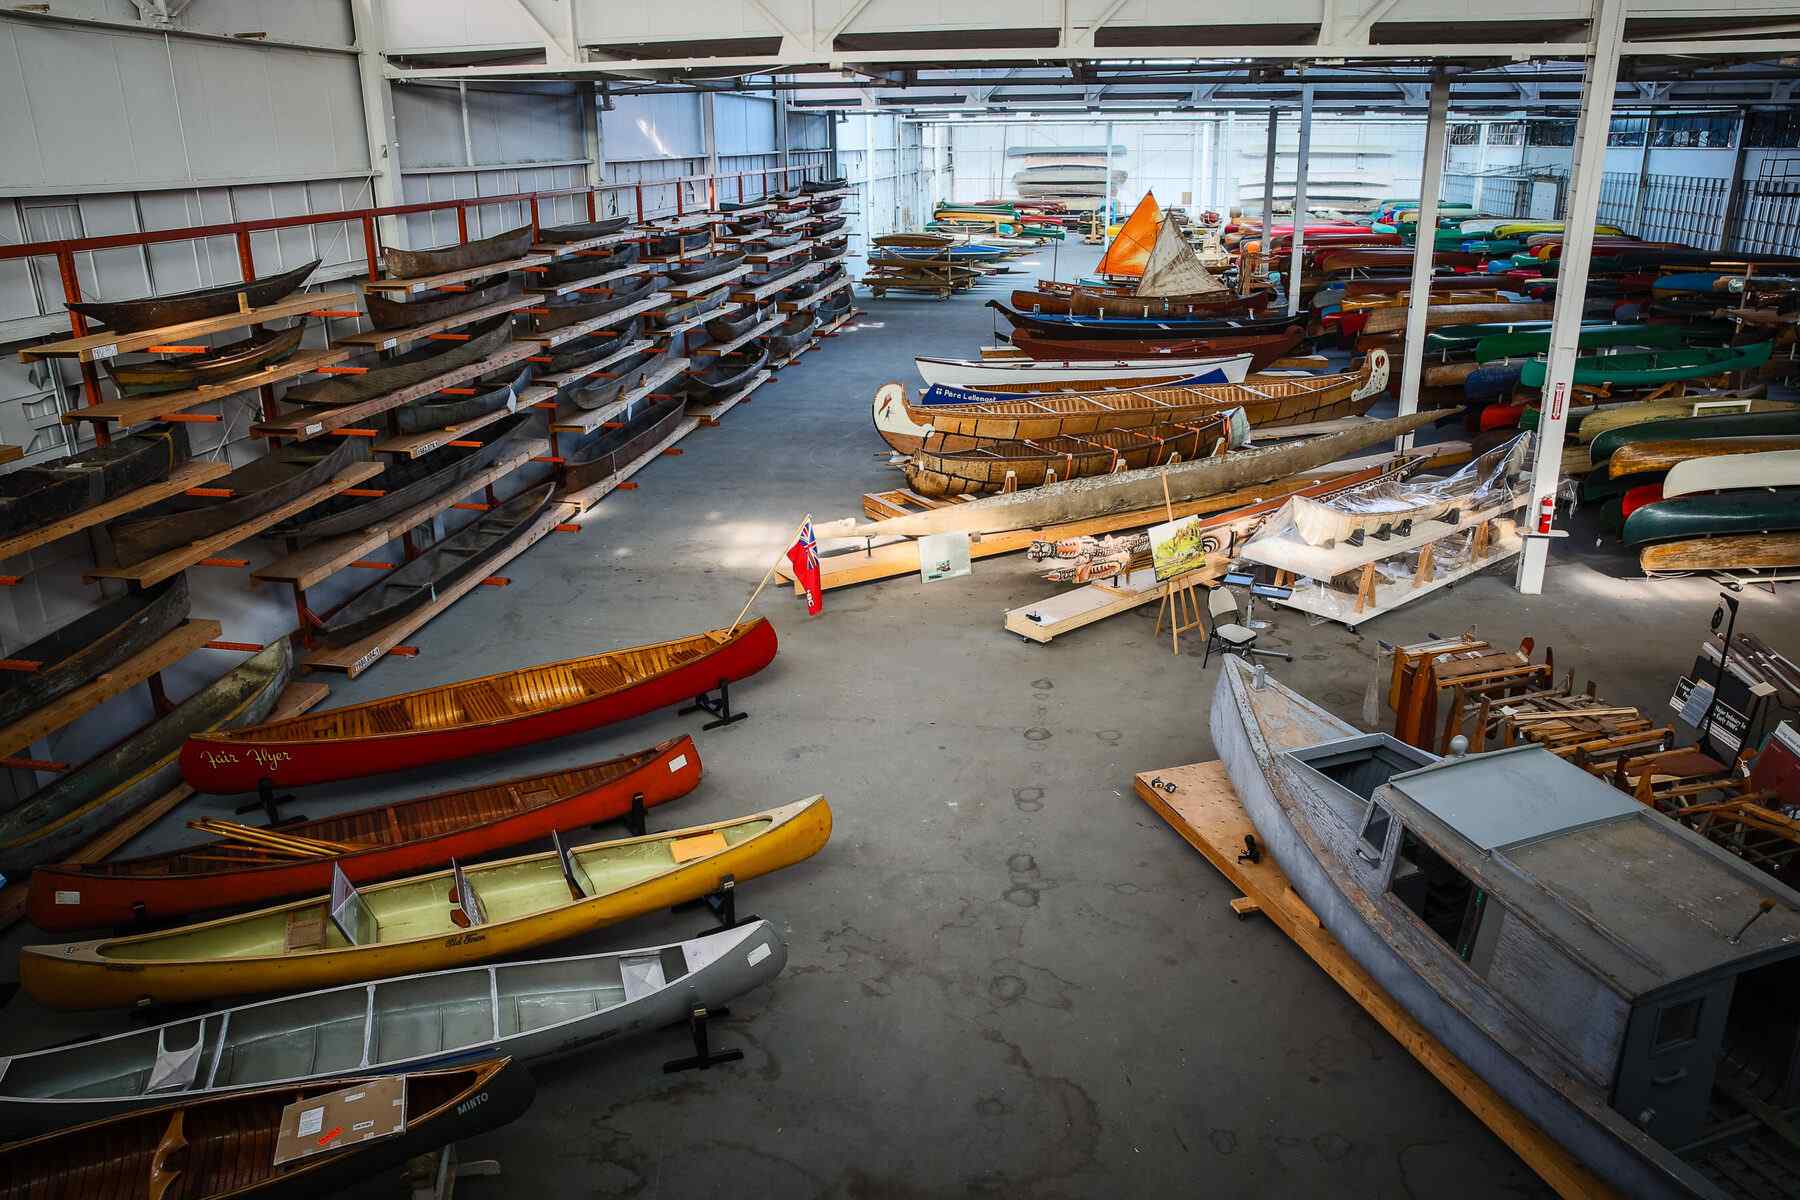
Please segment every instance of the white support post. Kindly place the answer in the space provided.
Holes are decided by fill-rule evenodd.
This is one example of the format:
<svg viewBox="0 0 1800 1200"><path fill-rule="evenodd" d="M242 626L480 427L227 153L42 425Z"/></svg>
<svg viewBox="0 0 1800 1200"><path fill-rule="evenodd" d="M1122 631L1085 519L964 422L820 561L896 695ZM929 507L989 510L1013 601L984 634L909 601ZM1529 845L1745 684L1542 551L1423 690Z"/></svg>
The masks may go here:
<svg viewBox="0 0 1800 1200"><path fill-rule="evenodd" d="M1189 164L1189 185L1185 207L1188 209L1190 221L1200 204L1199 181L1201 177L1200 160L1203 128L1198 121L1189 122L1190 159Z"/></svg>
<svg viewBox="0 0 1800 1200"><path fill-rule="evenodd" d="M393 111L392 87L383 70L384 31L381 0L352 0L351 6L357 46L357 64L369 151L374 207L387 207L401 204L403 195L399 165L399 139ZM411 247L403 221L396 216L376 219L381 244L398 248Z"/></svg>
<svg viewBox="0 0 1800 1200"><path fill-rule="evenodd" d="M600 114L598 110L599 97L597 88L591 84L580 85L578 95L584 150L588 160L586 171L588 186L598 189L604 182L604 149ZM601 217L605 215L596 199L596 215ZM582 220L584 216L577 214L576 221Z"/></svg>
<svg viewBox="0 0 1800 1200"><path fill-rule="evenodd" d="M701 94L701 106L703 145L705 154L706 172L712 180L712 191L718 192L719 160L716 130L716 93L709 90ZM685 185L677 184L680 190ZM715 196L714 203L720 198Z"/></svg>
<svg viewBox="0 0 1800 1200"><path fill-rule="evenodd" d="M1228 110L1222 127L1214 121L1214 149L1210 187L1211 200L1209 207L1228 219L1231 215L1232 199L1224 193L1224 180L1228 174L1227 155L1236 155L1235 110ZM1235 187L1235 175L1231 178Z"/></svg>
<svg viewBox="0 0 1800 1200"><path fill-rule="evenodd" d="M1102 230L1103 238L1110 229L1114 218L1113 149L1114 123L1109 120L1105 127L1105 164L1103 184L1104 206L1104 222Z"/></svg>
<svg viewBox="0 0 1800 1200"><path fill-rule="evenodd" d="M1541 393L1541 408L1526 534L1516 580L1519 592L1534 595L1542 592L1551 535L1537 533L1539 516L1546 499L1554 504L1569 413L1573 373L1576 359L1617 80L1626 4L1624 0L1593 0L1588 63L1571 169L1571 193L1554 304L1546 377Z"/></svg>
<svg viewBox="0 0 1800 1200"><path fill-rule="evenodd" d="M1261 215L1262 229L1259 252L1261 274L1267 276L1273 259L1272 246L1274 187L1276 169L1279 111L1272 107L1268 113ZM1241 280L1240 291L1248 292L1250 285L1249 272L1243 272L1246 277Z"/></svg>
<svg viewBox="0 0 1800 1200"><path fill-rule="evenodd" d="M1657 119L1653 111L1646 119L1637 172L1637 189L1634 201L1630 228L1626 231L1635 237L1643 238L1649 175L1649 160Z"/></svg>
<svg viewBox="0 0 1800 1200"><path fill-rule="evenodd" d="M1418 411L1428 310L1431 302L1430 281L1433 273L1436 229L1443 172L1450 85L1448 77L1441 71L1435 73L1430 87L1427 126L1419 198L1418 217L1404 343L1398 413L1403 416ZM1396 439L1396 450L1403 451L1411 447L1412 434L1406 433Z"/></svg>
<svg viewBox="0 0 1800 1200"><path fill-rule="evenodd" d="M1302 104L1297 146L1296 180L1294 197L1289 277L1284 282L1287 293L1287 311L1290 316L1297 314L1300 308L1301 275L1304 246L1304 229L1307 206L1307 187L1314 98L1313 85L1304 85L1302 89Z"/></svg>

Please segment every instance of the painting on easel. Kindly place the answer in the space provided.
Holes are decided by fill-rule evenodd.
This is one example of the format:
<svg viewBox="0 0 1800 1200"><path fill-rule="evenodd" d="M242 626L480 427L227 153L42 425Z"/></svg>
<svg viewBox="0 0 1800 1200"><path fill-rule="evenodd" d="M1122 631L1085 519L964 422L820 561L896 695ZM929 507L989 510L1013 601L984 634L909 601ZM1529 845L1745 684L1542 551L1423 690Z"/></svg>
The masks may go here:
<svg viewBox="0 0 1800 1200"><path fill-rule="evenodd" d="M1152 527L1148 531L1155 580L1167 582L1208 566L1208 550L1217 548L1209 545L1208 531L1202 528L1198 516L1189 516Z"/></svg>

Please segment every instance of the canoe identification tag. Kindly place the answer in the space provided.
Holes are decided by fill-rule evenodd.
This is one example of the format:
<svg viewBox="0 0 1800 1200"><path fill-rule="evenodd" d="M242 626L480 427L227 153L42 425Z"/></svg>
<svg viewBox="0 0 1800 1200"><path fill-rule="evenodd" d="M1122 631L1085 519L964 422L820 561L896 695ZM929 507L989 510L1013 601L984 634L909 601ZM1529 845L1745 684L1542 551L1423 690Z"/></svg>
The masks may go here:
<svg viewBox="0 0 1800 1200"><path fill-rule="evenodd" d="M686 755L682 754L677 756L668 763L668 770L672 773L677 772L683 768L688 764L688 759ZM59 896L63 894L59 892Z"/></svg>
<svg viewBox="0 0 1800 1200"><path fill-rule="evenodd" d="M54 904L61 906L74 906L81 904L81 892L71 890L57 890L54 894Z"/></svg>
<svg viewBox="0 0 1800 1200"><path fill-rule="evenodd" d="M746 955L748 964L754 966L770 955L771 951L767 943L760 943Z"/></svg>
<svg viewBox="0 0 1800 1200"><path fill-rule="evenodd" d="M118 352L117 344L107 344L94 347L90 354L90 360L95 361L103 361L113 359Z"/></svg>

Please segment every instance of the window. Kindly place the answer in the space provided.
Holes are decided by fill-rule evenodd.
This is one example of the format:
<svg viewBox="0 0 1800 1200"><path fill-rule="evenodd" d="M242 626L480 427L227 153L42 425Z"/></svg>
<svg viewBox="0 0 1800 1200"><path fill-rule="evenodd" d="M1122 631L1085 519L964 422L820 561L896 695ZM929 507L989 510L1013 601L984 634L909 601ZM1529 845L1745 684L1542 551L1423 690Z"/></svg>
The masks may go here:
<svg viewBox="0 0 1800 1200"><path fill-rule="evenodd" d="M1661 1010L1658 1015L1652 1049L1653 1054L1694 1040L1698 1034L1703 1000L1698 998L1672 1005Z"/></svg>
<svg viewBox="0 0 1800 1200"><path fill-rule="evenodd" d="M1726 114L1658 118L1651 133L1651 146L1670 148L1728 148L1732 147L1736 118Z"/></svg>
<svg viewBox="0 0 1800 1200"><path fill-rule="evenodd" d="M1645 143L1649 121L1645 118L1614 118L1609 129L1608 146L1640 146Z"/></svg>
<svg viewBox="0 0 1800 1200"><path fill-rule="evenodd" d="M1448 143L1453 146L1470 146L1479 144L1481 127L1474 123L1459 123L1450 126L1448 132Z"/></svg>
<svg viewBox="0 0 1800 1200"><path fill-rule="evenodd" d="M1527 130L1527 144L1534 146L1565 147L1573 146L1576 127L1576 122L1572 120L1535 120L1528 123Z"/></svg>
<svg viewBox="0 0 1800 1200"><path fill-rule="evenodd" d="M1457 867L1403 826L1395 866L1389 885L1391 893L1465 962L1471 961L1486 905L1486 893L1471 882Z"/></svg>
<svg viewBox="0 0 1800 1200"><path fill-rule="evenodd" d="M1800 114L1792 111L1757 111L1747 115L1744 136L1746 146L1762 148L1800 148Z"/></svg>
<svg viewBox="0 0 1800 1200"><path fill-rule="evenodd" d="M1488 126L1487 143L1494 146L1516 146L1522 144L1524 124L1520 122L1504 122Z"/></svg>
<svg viewBox="0 0 1800 1200"><path fill-rule="evenodd" d="M1378 858L1384 853L1391 821L1389 811L1379 804L1372 803L1365 817L1360 837L1363 844Z"/></svg>

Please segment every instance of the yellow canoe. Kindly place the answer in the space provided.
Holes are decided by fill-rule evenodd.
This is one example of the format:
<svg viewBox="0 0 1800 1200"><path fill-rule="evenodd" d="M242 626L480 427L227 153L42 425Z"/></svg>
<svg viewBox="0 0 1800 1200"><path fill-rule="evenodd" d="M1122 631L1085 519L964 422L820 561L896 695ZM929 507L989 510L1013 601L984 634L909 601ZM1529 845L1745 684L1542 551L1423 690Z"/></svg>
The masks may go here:
<svg viewBox="0 0 1800 1200"><path fill-rule="evenodd" d="M1538 221L1522 220L1505 222L1496 226L1488 236L1494 239L1502 240L1542 233L1561 233L1565 231L1564 221ZM1604 224L1596 224L1594 231L1599 236L1623 236L1624 232L1621 228Z"/></svg>
<svg viewBox="0 0 1800 1200"><path fill-rule="evenodd" d="M454 873L446 871L365 887L334 918L327 896L156 932L59 945L27 946L20 953L20 983L40 1003L60 1009L91 1009L155 1003L185 1003L280 991L298 991L463 966L534 948L712 893L728 875L741 882L799 862L826 845L833 818L823 795L773 809L692 828L571 848L564 863L549 851L466 867L462 873L477 903L453 902Z"/></svg>

